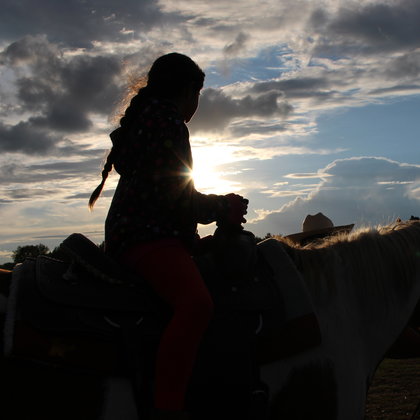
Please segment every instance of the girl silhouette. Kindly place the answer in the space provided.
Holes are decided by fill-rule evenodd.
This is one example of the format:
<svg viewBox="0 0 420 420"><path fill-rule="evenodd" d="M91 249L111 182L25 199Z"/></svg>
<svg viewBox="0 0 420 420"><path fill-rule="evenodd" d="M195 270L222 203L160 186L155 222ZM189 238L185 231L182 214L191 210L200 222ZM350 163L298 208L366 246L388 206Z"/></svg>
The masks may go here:
<svg viewBox="0 0 420 420"><path fill-rule="evenodd" d="M236 194L220 195L205 195L196 190L191 176L192 166L192 157L187 125L196 111L205 75L195 62L185 55L173 53L159 57L153 64L148 73L147 83L134 97L120 122L120 127L111 133L112 147L102 172L102 182L92 194L89 203L91 209L99 196L110 171L114 167L120 177L105 224L105 248L108 253L147 280L159 296L171 306L173 315L161 338L158 350L155 377L154 403L155 409L154 418L179 419L187 418L184 405L185 395L201 339L212 317L213 309L212 299L191 256L192 249L197 236L197 223L207 224L216 221L240 227L246 213L248 201Z"/></svg>

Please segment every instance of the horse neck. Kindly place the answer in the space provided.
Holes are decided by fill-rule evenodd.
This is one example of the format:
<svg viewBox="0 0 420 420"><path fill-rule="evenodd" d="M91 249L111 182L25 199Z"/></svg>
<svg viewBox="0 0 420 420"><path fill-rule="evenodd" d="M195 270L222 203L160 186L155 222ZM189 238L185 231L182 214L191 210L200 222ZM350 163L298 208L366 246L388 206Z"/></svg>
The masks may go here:
<svg viewBox="0 0 420 420"><path fill-rule="evenodd" d="M360 334L365 342L379 353L392 344L407 323L420 297L420 258L416 254L420 248L420 225L417 234L409 236L402 232L394 234L400 238L383 237L378 234L367 234L357 240L339 243L319 249L295 250L295 256L320 317L325 319L325 323L340 325L349 332L352 328L356 334Z"/></svg>

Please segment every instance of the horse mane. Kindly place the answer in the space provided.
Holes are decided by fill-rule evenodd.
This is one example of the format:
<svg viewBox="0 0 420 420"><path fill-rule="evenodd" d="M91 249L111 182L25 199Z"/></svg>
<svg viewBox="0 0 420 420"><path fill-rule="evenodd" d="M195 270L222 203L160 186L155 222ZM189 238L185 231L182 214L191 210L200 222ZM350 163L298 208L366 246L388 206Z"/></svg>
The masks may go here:
<svg viewBox="0 0 420 420"><path fill-rule="evenodd" d="M420 260L420 221L409 221L373 228L361 228L350 234L341 234L318 240L304 246L300 246L285 238L275 238L281 241L307 283L309 288L318 293L322 285L332 294L336 287L336 283L344 273L360 284L355 285L358 291L386 295L385 288L391 284L396 293L405 295L410 292L415 276L416 265Z"/></svg>

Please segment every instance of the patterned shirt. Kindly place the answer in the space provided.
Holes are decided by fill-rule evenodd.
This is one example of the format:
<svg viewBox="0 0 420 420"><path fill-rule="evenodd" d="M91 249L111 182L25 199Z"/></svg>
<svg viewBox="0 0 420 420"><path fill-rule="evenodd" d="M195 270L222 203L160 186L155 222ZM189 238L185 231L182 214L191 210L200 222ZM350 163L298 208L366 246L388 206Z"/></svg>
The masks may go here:
<svg viewBox="0 0 420 420"><path fill-rule="evenodd" d="M197 223L207 224L215 221L226 212L226 200L224 196L202 194L195 190L191 176L192 166L192 157L188 130L175 105L170 102L153 98L145 100L136 122L124 136L113 166L121 176L111 204L105 224L105 234L106 252L118 255L134 244L161 238L178 237L190 248L196 235Z"/></svg>

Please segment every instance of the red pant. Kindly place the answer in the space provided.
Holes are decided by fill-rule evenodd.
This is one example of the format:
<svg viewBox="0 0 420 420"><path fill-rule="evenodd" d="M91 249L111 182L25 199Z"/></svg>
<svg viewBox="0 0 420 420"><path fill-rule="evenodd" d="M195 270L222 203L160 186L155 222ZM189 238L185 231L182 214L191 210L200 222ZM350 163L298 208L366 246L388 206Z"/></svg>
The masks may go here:
<svg viewBox="0 0 420 420"><path fill-rule="evenodd" d="M158 350L156 370L155 407L162 410L183 410L186 391L192 371L200 341L211 319L213 312L213 303L210 295L198 269L184 245L174 237L137 245L128 250L122 257L122 262L133 269L150 283L159 296L165 300L173 309L173 315L162 336Z"/></svg>

